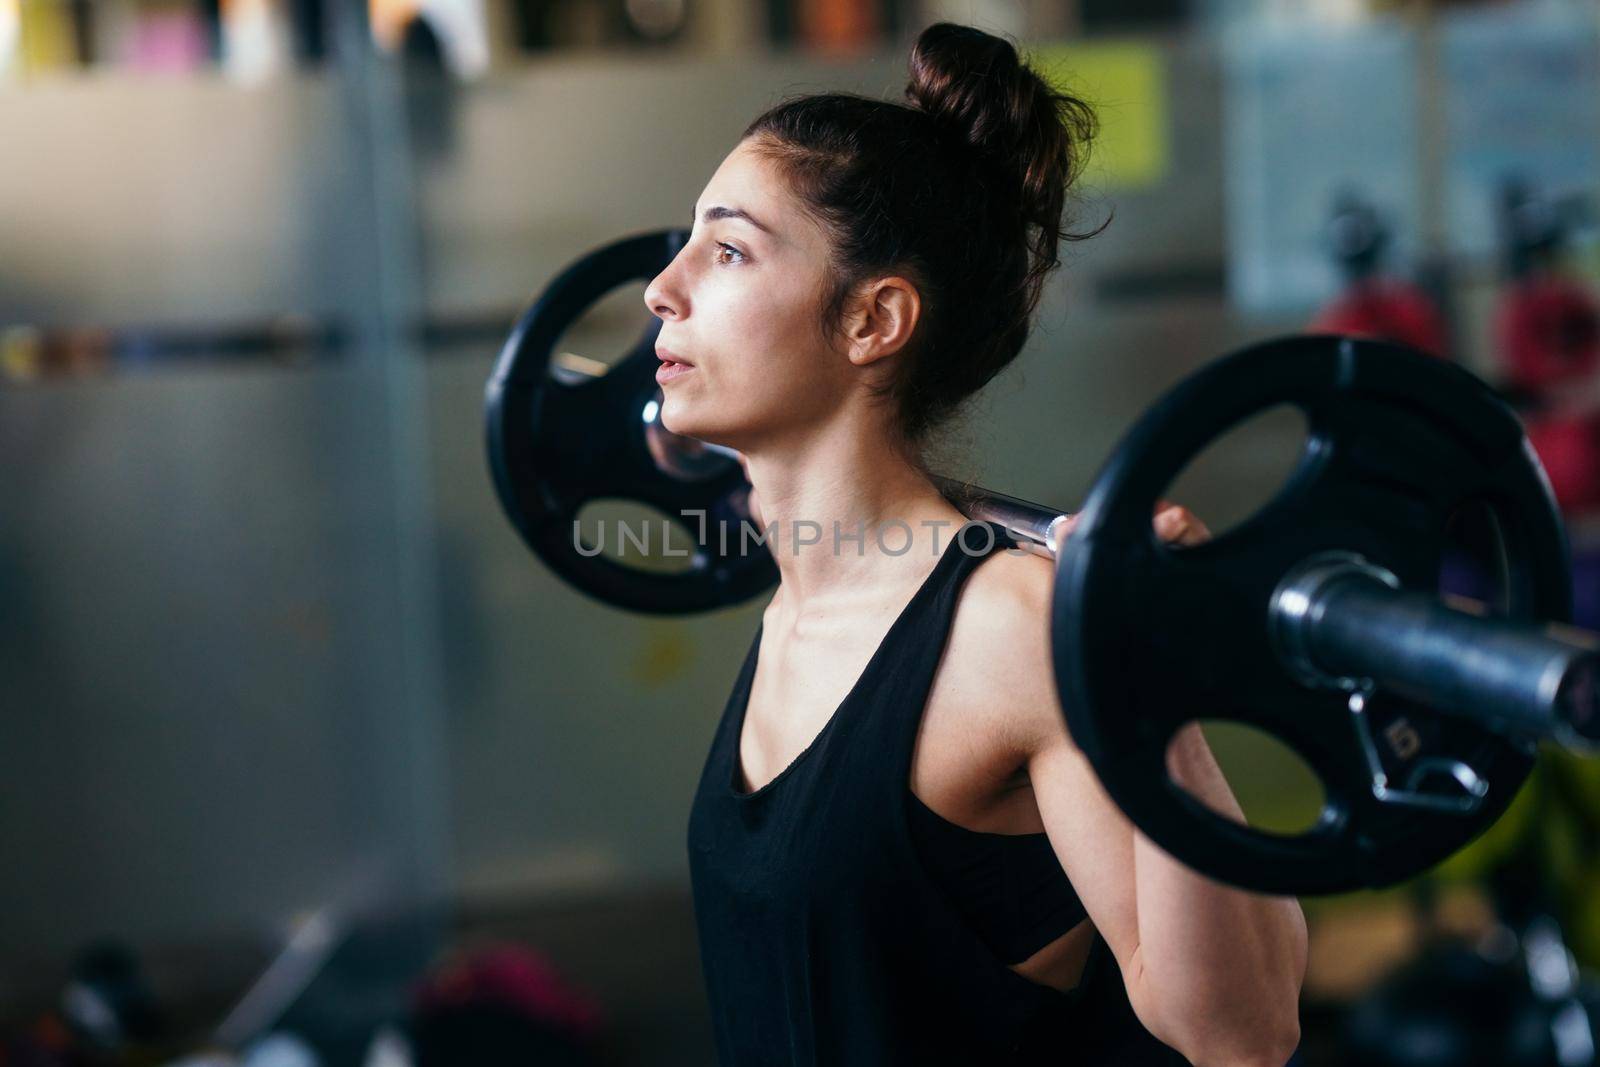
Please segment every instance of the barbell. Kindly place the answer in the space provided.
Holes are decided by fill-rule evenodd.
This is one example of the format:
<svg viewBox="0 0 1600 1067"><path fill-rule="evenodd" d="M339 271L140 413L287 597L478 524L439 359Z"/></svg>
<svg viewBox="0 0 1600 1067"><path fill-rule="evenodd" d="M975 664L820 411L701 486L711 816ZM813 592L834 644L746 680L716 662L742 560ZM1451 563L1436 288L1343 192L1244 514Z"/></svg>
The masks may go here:
<svg viewBox="0 0 1600 1067"><path fill-rule="evenodd" d="M1058 537L1067 512L941 477L938 488L972 519L1000 524L1017 543L1056 559L1051 628L1054 675L1068 727L1110 796L1145 835L1189 866L1219 880L1266 893L1321 894L1392 885L1423 872L1469 843L1503 813L1530 772L1541 738L1583 747L1600 738L1600 637L1571 627L1570 554L1548 481L1513 411L1467 370L1394 344L1332 336L1294 336L1253 345L1207 365L1169 391L1130 428L1094 480L1064 544ZM684 245L685 229L633 235L597 250L562 271L519 318L486 385L487 456L499 501L525 542L555 573L584 593L626 609L676 615L734 605L772 587L778 575L769 550L748 538L747 485L734 453L671 433L661 424L654 344L660 321L650 316L633 348L609 366L556 355L557 341L584 312L618 286L655 277ZM1273 833L1220 816L1169 779L1164 759L1176 731L1195 720L1244 722L1290 747L1318 777L1325 797L1316 823L1300 834ZM1306 415L1308 436L1286 484L1252 517L1203 544L1179 548L1158 540L1149 517L1166 487L1209 444L1251 416L1286 403ZM579 511L601 498L637 502L679 521L694 547L674 573L634 569L582 540ZM1494 543L1479 577L1490 588L1481 599L1441 593L1453 518L1473 511Z"/></svg>

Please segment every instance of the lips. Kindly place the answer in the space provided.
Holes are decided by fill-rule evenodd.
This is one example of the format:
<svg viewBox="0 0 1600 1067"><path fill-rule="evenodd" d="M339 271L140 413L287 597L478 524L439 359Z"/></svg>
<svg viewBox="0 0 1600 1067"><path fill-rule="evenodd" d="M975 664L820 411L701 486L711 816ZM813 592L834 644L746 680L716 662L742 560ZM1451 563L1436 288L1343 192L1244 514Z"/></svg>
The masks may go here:
<svg viewBox="0 0 1600 1067"><path fill-rule="evenodd" d="M674 363L686 366L693 366L694 364L671 350L658 345L655 350L658 357L663 363Z"/></svg>

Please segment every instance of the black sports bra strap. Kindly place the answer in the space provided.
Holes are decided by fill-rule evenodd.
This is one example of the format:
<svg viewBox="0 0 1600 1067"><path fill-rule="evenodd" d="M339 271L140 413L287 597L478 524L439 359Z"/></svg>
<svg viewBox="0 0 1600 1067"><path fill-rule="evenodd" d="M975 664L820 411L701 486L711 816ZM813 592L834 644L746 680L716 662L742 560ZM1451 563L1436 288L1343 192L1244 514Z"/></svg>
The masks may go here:
<svg viewBox="0 0 1600 1067"><path fill-rule="evenodd" d="M963 526L943 552L956 557L948 562L942 553L936 579L930 582L914 612L891 636L896 645L883 658L883 676L876 680L874 699L880 713L869 716L884 753L893 753L898 773L885 776L885 781L906 790L916 733L949 635L957 598L968 576L984 559L1015 544L998 524L974 521Z"/></svg>

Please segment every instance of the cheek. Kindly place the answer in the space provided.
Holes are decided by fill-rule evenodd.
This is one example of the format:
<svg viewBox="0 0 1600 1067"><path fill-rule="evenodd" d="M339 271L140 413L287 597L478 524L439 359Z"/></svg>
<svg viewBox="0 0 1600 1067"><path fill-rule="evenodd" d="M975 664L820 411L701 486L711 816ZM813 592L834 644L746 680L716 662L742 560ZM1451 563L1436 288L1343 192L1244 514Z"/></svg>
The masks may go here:
<svg viewBox="0 0 1600 1067"><path fill-rule="evenodd" d="M711 299L702 303L702 309L708 311L717 331L727 336L739 335L748 338L765 338L788 333L799 316L798 302L784 286L770 283L771 271L759 276L752 273L741 278L731 278L710 288Z"/></svg>
<svg viewBox="0 0 1600 1067"><path fill-rule="evenodd" d="M786 379L797 374L814 358L819 342L815 306L794 293L769 287L763 279L735 286L729 285L701 306L712 329L711 343L724 358L729 372L755 386L774 377Z"/></svg>
<svg viewBox="0 0 1600 1067"><path fill-rule="evenodd" d="M741 388L753 396L760 396L781 404L809 410L826 401L832 385L826 375L819 373L825 365L825 356L819 345L813 321L797 308L769 309L749 323L747 333L729 338L743 350L734 352Z"/></svg>
<svg viewBox="0 0 1600 1067"><path fill-rule="evenodd" d="M818 349L822 341L818 325L818 297L779 274L771 283L765 277L740 297L738 313L740 336L758 344L764 350L800 354Z"/></svg>
<svg viewBox="0 0 1600 1067"><path fill-rule="evenodd" d="M724 402L749 412L791 408L812 414L838 401L841 390L849 387L849 376L827 371L836 366L819 325L823 281L808 264L768 261L759 269L743 270L735 267L709 273L701 279L694 309L700 322L694 336L715 366L704 380L704 388L714 389Z"/></svg>

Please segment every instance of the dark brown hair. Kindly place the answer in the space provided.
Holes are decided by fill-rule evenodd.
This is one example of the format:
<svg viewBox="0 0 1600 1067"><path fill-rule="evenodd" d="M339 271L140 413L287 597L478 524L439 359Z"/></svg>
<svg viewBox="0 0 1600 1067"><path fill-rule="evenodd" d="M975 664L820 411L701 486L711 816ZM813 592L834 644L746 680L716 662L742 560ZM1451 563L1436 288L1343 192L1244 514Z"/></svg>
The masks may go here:
<svg viewBox="0 0 1600 1067"><path fill-rule="evenodd" d="M793 190L831 235L833 285L822 301L822 329L837 332L847 300L859 284L888 272L903 273L918 285L923 315L887 392L904 438L914 446L1016 357L1026 340L1045 277L1059 265L1059 243L1091 236L1062 228L1068 190L1080 173L1097 123L1088 104L1055 88L1020 60L1013 43L970 27L938 22L922 31L912 50L905 104L840 93L806 95L784 101L758 117L744 132L753 149L778 165Z"/></svg>

